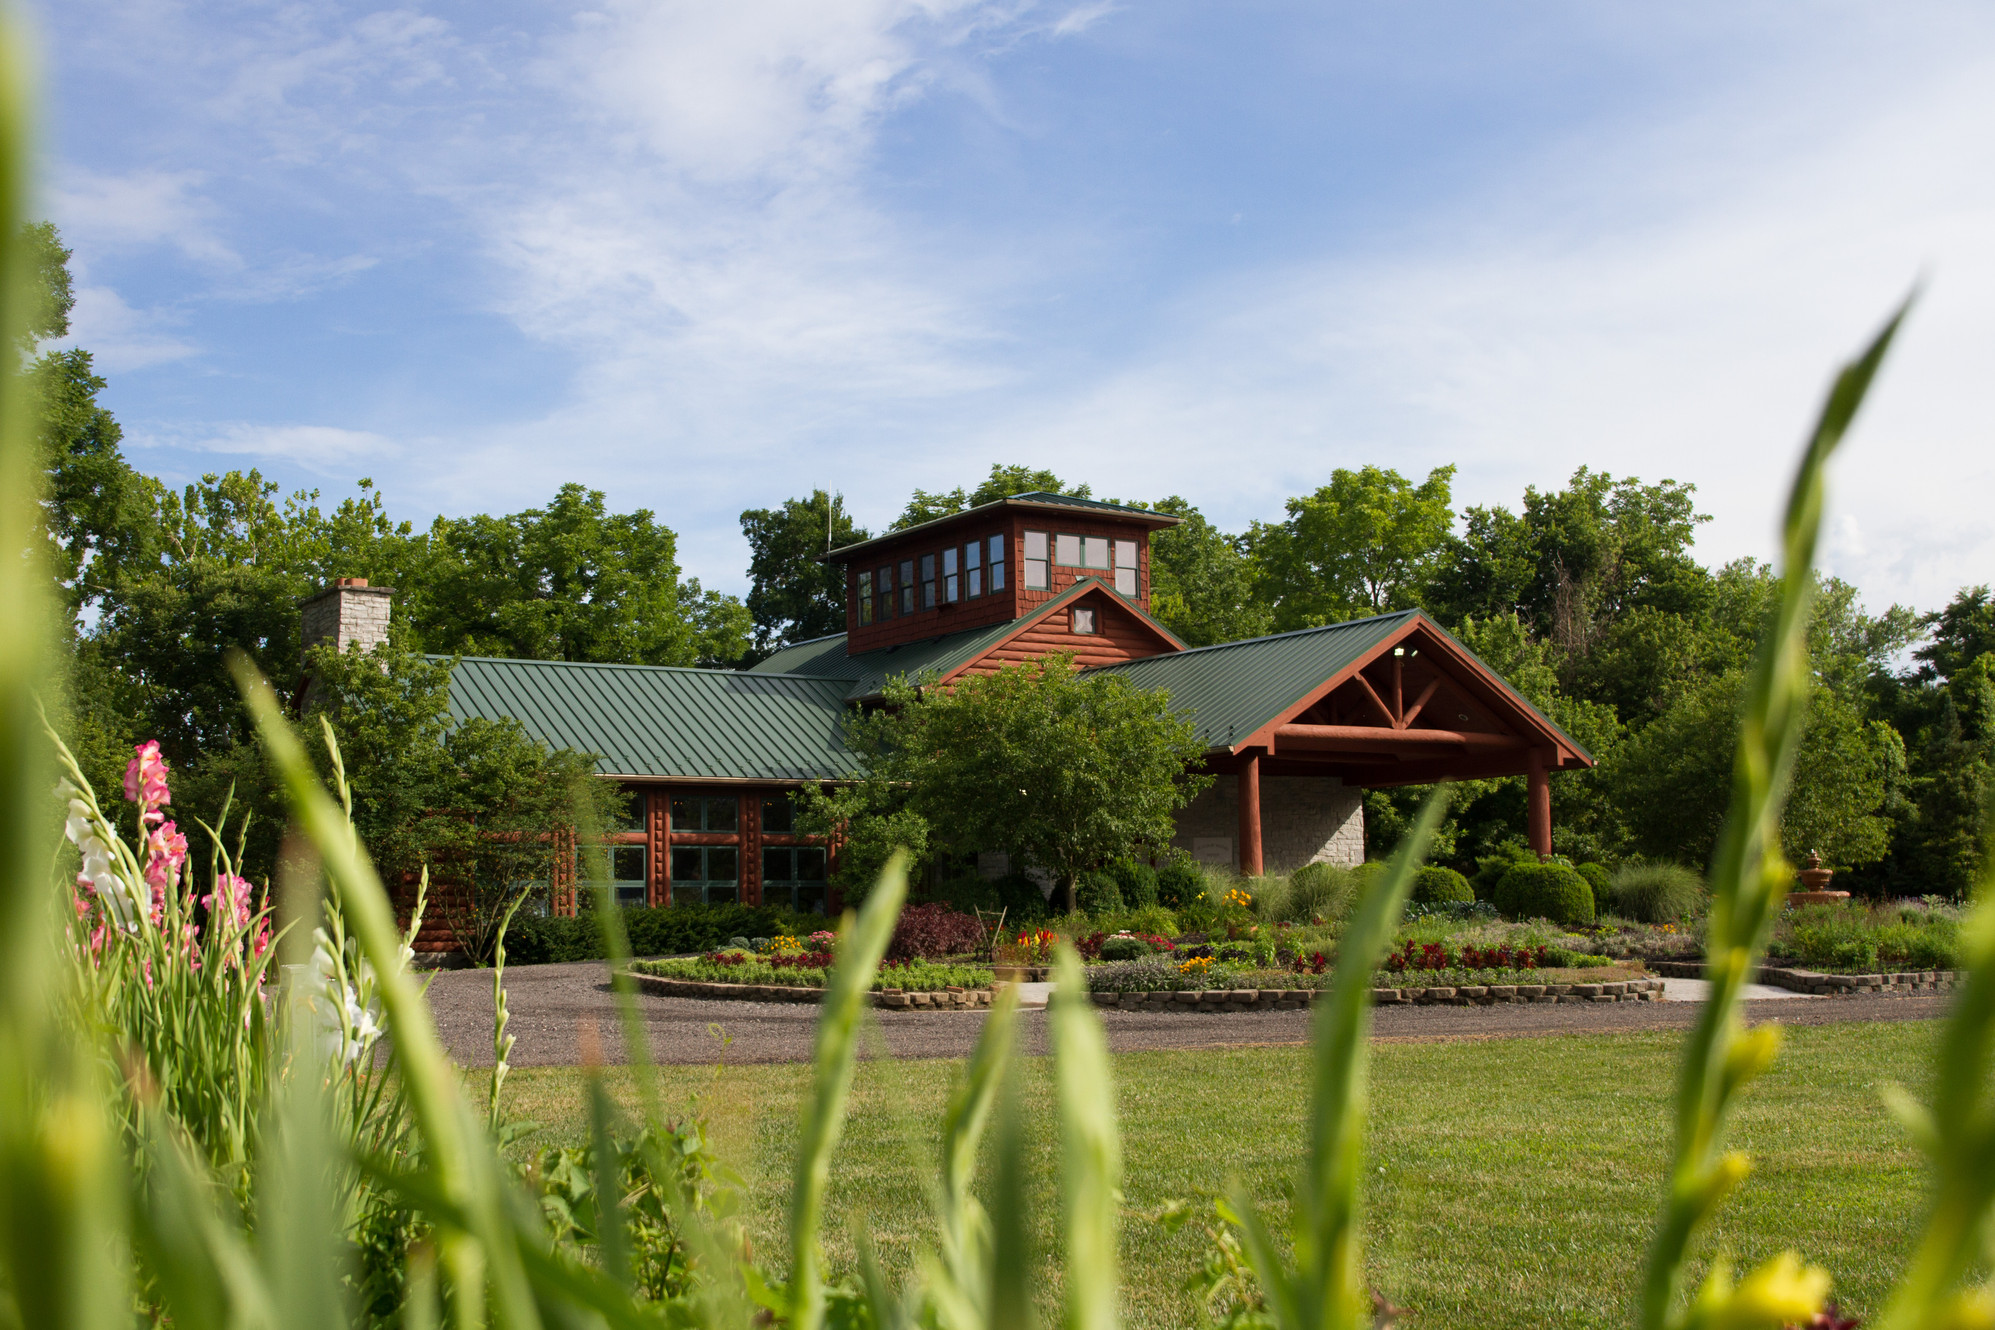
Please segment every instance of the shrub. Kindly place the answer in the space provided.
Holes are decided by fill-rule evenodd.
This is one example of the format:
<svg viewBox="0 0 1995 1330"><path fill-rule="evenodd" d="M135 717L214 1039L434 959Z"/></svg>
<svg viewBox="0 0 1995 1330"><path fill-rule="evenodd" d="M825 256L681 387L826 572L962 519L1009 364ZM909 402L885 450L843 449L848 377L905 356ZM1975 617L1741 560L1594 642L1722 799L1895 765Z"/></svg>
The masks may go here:
<svg viewBox="0 0 1995 1330"><path fill-rule="evenodd" d="M1131 859L1121 859L1112 864L1109 870L1115 877L1119 886L1124 908L1133 910L1154 906L1158 903L1158 872L1148 864Z"/></svg>
<svg viewBox="0 0 1995 1330"><path fill-rule="evenodd" d="M1153 904L1146 907L1132 910L1124 915L1121 922L1128 931L1148 936L1175 937L1180 930L1176 919L1171 911L1160 905Z"/></svg>
<svg viewBox="0 0 1995 1330"><path fill-rule="evenodd" d="M1625 918L1651 924L1673 922L1696 913L1702 904L1704 887L1699 875L1684 865L1668 862L1624 866L1612 877L1610 892L1600 899L1612 901L1612 908Z"/></svg>
<svg viewBox="0 0 1995 1330"><path fill-rule="evenodd" d="M885 956L890 959L927 958L966 954L981 950L986 943L985 930L976 918L940 904L905 906L896 925Z"/></svg>
<svg viewBox="0 0 1995 1330"><path fill-rule="evenodd" d="M1289 878L1289 916L1298 923L1318 918L1330 919L1340 917L1347 912L1355 893L1355 878L1349 869L1327 863L1311 863L1296 870Z"/></svg>
<svg viewBox="0 0 1995 1330"><path fill-rule="evenodd" d="M1537 856L1521 844L1502 846L1496 853L1478 858L1476 871L1470 879L1476 900L1484 900L1501 905L1497 898L1497 886L1504 874L1519 863L1532 864L1539 862Z"/></svg>
<svg viewBox="0 0 1995 1330"><path fill-rule="evenodd" d="M1504 873L1496 885L1494 902L1503 913L1514 919L1545 918L1563 925L1591 924L1595 916L1595 906L1591 889L1584 878L1568 865L1557 863L1517 863Z"/></svg>
<svg viewBox="0 0 1995 1330"><path fill-rule="evenodd" d="M1202 866L1187 856L1177 855L1157 870L1157 902L1170 909L1181 909L1198 900L1205 893L1206 877Z"/></svg>
<svg viewBox="0 0 1995 1330"><path fill-rule="evenodd" d="M1429 866L1418 870L1411 891L1411 901L1422 904L1465 903L1475 901L1475 895L1467 879L1455 870L1440 866Z"/></svg>
<svg viewBox="0 0 1995 1330"><path fill-rule="evenodd" d="M1100 946L1100 959L1111 962L1135 960L1155 953L1156 949L1145 938L1130 936L1116 936L1105 939Z"/></svg>
<svg viewBox="0 0 1995 1330"><path fill-rule="evenodd" d="M1119 883L1113 874L1105 871L1094 871L1082 874L1076 889L1075 903L1078 910L1092 916L1120 912L1125 906Z"/></svg>
<svg viewBox="0 0 1995 1330"><path fill-rule="evenodd" d="M1614 898L1610 889L1613 875L1604 865L1594 862L1576 865L1576 870L1588 883L1593 893L1597 905L1603 907Z"/></svg>
<svg viewBox="0 0 1995 1330"><path fill-rule="evenodd" d="M825 922L815 916L794 916L782 909L737 904L626 908L624 920L633 955L671 955L710 951L738 937L800 936ZM571 917L515 917L505 937L509 964L519 965L601 959L604 955L598 920L590 910Z"/></svg>

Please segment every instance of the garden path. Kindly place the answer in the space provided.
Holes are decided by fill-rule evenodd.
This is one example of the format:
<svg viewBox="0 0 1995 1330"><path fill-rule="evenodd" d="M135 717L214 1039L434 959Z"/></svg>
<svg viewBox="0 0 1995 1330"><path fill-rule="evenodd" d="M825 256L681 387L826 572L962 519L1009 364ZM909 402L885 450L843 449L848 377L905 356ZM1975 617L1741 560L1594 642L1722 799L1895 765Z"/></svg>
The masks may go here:
<svg viewBox="0 0 1995 1330"><path fill-rule="evenodd" d="M1664 1001L1702 1002L1708 999L1710 985L1708 980L1692 978L1664 978ZM1773 986L1761 984L1747 984L1743 995L1749 1000L1803 999L1810 996Z"/></svg>
<svg viewBox="0 0 1995 1330"><path fill-rule="evenodd" d="M667 1064L709 1064L722 1057L721 1035L729 1040L724 1056L730 1062L802 1062L811 1058L816 1006L641 997L640 1012L654 1059ZM601 961L511 968L506 974L514 1066L577 1065L585 1026L611 1061L622 1061L614 1007ZM1695 1002L1387 1008L1375 1012L1374 1038L1398 1041L1475 1039L1686 1028L1697 1018ZM1112 1051L1302 1044L1309 1038L1308 1011L1144 1012L1101 1011ZM882 1012L863 1044L865 1055L898 1058L962 1057L970 1052L985 1017L981 1010ZM440 1033L453 1056L466 1066L490 1066L492 1025L491 973L466 970L436 974L429 995ZM1807 1024L1939 1018L1948 1010L1949 998L1881 995L1748 1002L1748 1019ZM1022 1047L1035 1054L1045 1050L1046 1017L1042 1009L1022 1014Z"/></svg>

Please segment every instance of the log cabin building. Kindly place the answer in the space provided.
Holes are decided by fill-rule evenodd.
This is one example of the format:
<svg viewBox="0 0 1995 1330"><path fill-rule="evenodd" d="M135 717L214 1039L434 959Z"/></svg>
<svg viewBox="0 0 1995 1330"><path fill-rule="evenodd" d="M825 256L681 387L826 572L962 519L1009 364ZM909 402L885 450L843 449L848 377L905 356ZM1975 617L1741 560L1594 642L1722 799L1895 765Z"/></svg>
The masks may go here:
<svg viewBox="0 0 1995 1330"><path fill-rule="evenodd" d="M939 686L1053 652L1071 653L1084 670L1120 672L1137 686L1161 690L1196 723L1215 782L1181 813L1174 842L1202 861L1252 875L1322 861L1355 864L1364 858L1362 791L1371 788L1515 775L1528 777L1528 841L1539 853L1551 852L1550 772L1593 765L1589 753L1419 609L1220 645L1189 648L1150 615L1150 535L1180 519L1146 510L1048 493L1025 493L826 553L847 579L847 631L787 647L745 671L482 658L461 658L453 673L450 704L457 717L511 717L544 742L599 754L599 771L633 791L630 822L611 833L608 857L618 899L628 904L738 901L827 910L828 849L793 832L789 793L851 775L841 724L848 709L878 699L890 677L927 678ZM349 578L308 603L307 615L339 632L345 604L378 616L381 592ZM574 910L573 887L556 884L554 910Z"/></svg>

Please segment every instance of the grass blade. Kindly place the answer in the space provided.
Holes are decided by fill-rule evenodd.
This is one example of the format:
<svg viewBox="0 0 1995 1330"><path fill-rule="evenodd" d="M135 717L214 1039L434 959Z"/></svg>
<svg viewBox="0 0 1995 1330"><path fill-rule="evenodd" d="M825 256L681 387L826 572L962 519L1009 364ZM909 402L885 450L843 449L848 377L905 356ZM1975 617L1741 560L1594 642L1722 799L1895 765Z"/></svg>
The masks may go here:
<svg viewBox="0 0 1995 1330"><path fill-rule="evenodd" d="M1281 1261L1271 1234L1243 1187L1235 1186L1232 1197L1248 1258L1267 1295L1270 1310L1283 1330L1345 1330L1370 1323L1371 1305L1362 1272L1361 1181L1368 1088L1368 1037L1371 1019L1370 988L1401 916L1413 881L1448 802L1445 786L1429 797L1388 867L1360 902L1339 945L1338 962L1326 1000L1318 1006L1313 1026L1314 1073L1308 1159L1295 1199L1294 1272Z"/></svg>
<svg viewBox="0 0 1995 1330"><path fill-rule="evenodd" d="M1723 1152L1723 1133L1732 1094L1771 1060L1775 1042L1770 1034L1745 1035L1740 1006L1744 986L1763 948L1792 873L1781 857L1779 833L1794 757L1800 744L1811 680L1807 635L1814 589L1813 565L1825 494L1825 465L1852 422L1910 305L1909 298L1858 357L1838 374L1803 453L1784 514L1781 597L1755 657L1735 760L1730 806L1711 866L1712 895L1706 942L1709 995L1686 1047L1679 1086L1675 1149L1661 1218L1652 1242L1639 1308L1642 1330L1662 1330L1674 1323L1693 1234L1745 1172L1744 1158Z"/></svg>
<svg viewBox="0 0 1995 1330"><path fill-rule="evenodd" d="M1062 1135L1062 1192L1066 1226L1066 1325L1071 1330L1113 1330L1119 1323L1119 1282L1118 1218L1121 1201L1122 1162L1108 1052L1100 1021L1092 1009L1079 955L1064 939L1056 953L1054 992L1049 1017Z"/></svg>
<svg viewBox="0 0 1995 1330"><path fill-rule="evenodd" d="M825 1303L819 1238L832 1154L842 1134L856 1057L859 1022L878 967L905 899L907 855L897 851L883 870L856 918L846 917L816 1034L813 1092L800 1129L790 1217L791 1267L790 1299L792 1330L823 1330Z"/></svg>

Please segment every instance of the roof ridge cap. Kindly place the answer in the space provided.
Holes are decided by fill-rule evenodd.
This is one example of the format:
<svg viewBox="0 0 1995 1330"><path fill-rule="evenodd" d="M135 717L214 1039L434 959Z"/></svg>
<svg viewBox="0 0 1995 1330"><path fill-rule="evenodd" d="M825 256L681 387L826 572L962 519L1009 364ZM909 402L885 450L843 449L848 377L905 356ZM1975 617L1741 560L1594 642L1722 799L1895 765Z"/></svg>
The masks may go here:
<svg viewBox="0 0 1995 1330"><path fill-rule="evenodd" d="M1174 658L1197 653L1215 651L1306 635L1350 628L1383 620L1412 616L1427 617L1422 609L1414 608L1366 616L1363 618L1226 642L1186 648L1178 652L1166 654ZM1158 658L1146 657L1135 660L1094 667L1096 669L1116 669Z"/></svg>

